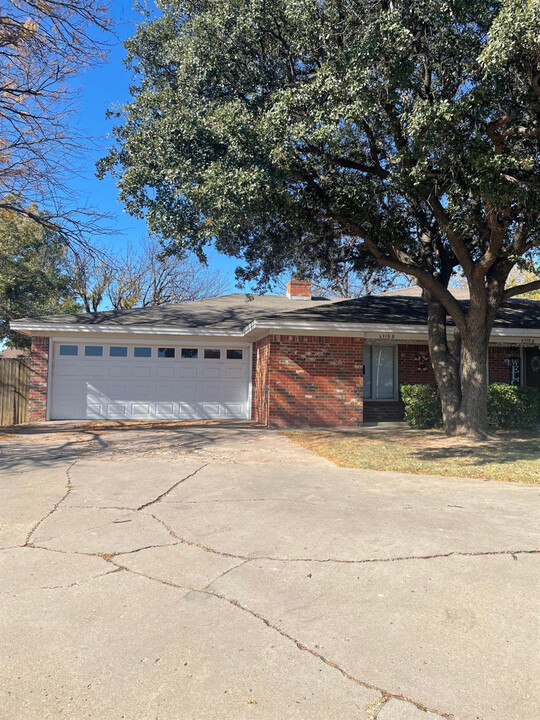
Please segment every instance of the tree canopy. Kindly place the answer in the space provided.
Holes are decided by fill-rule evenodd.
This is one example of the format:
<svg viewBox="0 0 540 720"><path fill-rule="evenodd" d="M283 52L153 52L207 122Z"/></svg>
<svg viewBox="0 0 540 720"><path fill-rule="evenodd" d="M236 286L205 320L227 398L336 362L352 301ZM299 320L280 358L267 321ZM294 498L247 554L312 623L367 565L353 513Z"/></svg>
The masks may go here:
<svg viewBox="0 0 540 720"><path fill-rule="evenodd" d="M65 264L66 251L61 238L56 234L32 220L3 210L0 216L0 341L7 341L13 346L24 347L29 343L27 337L9 330L9 321L30 316L73 312L78 309L70 277ZM39 210L32 206L28 211L33 215L39 215Z"/></svg>
<svg viewBox="0 0 540 720"><path fill-rule="evenodd" d="M111 169L119 178L120 196L131 213L146 217L151 230L167 240L171 251L188 247L202 254L210 241L221 251L244 259L240 278L265 281L292 266L304 274L315 268L331 278L345 262L360 270L374 264L410 275L423 289L428 305L432 357L439 385L453 385L445 418L471 416L473 402L481 408L475 427L485 427L485 379L478 371L485 358L489 334L500 302L521 290L504 288L512 267L529 259L540 241L540 166L538 159L540 128L540 0L297 0L164 0L162 17L143 23L127 45L134 80L132 101L122 110L114 147L100 165L101 174ZM469 309L462 307L447 288L451 277L462 271L472 294ZM463 344L453 348L447 343L446 314L450 315ZM436 344L444 351L435 358Z"/></svg>

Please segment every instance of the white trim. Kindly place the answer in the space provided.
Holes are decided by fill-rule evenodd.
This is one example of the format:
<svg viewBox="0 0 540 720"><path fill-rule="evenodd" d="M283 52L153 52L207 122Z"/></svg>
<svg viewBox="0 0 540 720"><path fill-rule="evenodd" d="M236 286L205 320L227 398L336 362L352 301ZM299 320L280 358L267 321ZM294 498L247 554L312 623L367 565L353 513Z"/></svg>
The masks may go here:
<svg viewBox="0 0 540 720"><path fill-rule="evenodd" d="M191 336L243 337L246 333L236 330L217 330L211 329L200 330L196 328L187 328L152 326L142 326L98 325L91 325L85 326L68 324L62 325L55 323L40 323L39 325L23 324L15 321L9 324L13 330L26 332L26 334L45 335L61 332L91 334L109 333L124 334L168 335Z"/></svg>
<svg viewBox="0 0 540 720"><path fill-rule="evenodd" d="M13 321L10 325L13 330L29 334L46 336L58 333L137 335L175 335L179 337L206 337L241 338L249 341L257 338L247 336L255 334L262 337L272 331L278 334L300 334L357 336L376 337L381 334L402 335L405 339L411 336L427 336L428 330L427 325L423 325L328 322L308 322L300 323L292 321L282 320L272 322L263 320L253 320L242 329L184 328L165 326L145 326L135 325L127 326L102 324L85 326L68 324L62 325L55 323L26 323L22 321ZM492 331L490 339L503 338L520 338L523 343L540 344L540 329L502 328L495 327ZM447 329L450 338L456 329L450 325Z"/></svg>
<svg viewBox="0 0 540 720"><path fill-rule="evenodd" d="M50 419L52 383L53 374L54 352L54 343L50 337L49 339L48 358L47 381L46 413L46 421L49 421Z"/></svg>
<svg viewBox="0 0 540 720"><path fill-rule="evenodd" d="M253 396L252 398L253 390L253 343L249 343L249 355L248 359L249 365L249 384L248 391L249 413L249 419L252 420L253 408Z"/></svg>

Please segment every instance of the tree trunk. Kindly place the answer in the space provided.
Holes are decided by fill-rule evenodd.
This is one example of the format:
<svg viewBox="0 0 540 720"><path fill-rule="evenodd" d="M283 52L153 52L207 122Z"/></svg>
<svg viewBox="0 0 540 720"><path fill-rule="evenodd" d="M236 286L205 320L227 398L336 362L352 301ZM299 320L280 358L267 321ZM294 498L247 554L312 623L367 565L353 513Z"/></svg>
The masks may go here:
<svg viewBox="0 0 540 720"><path fill-rule="evenodd" d="M457 432L459 421L459 410L462 400L460 376L460 348L459 335L456 335L453 348L448 345L446 311L438 301L432 299L425 293L425 298L428 305L428 332L430 356L440 397L443 417L443 428L447 434L452 435Z"/></svg>
<svg viewBox="0 0 540 720"><path fill-rule="evenodd" d="M487 415L488 345L489 340L483 331L477 334L469 333L462 338L461 349L461 403L457 415L455 434L467 435L479 439L486 438L488 430Z"/></svg>
<svg viewBox="0 0 540 720"><path fill-rule="evenodd" d="M430 355L441 401L444 431L449 435L463 435L479 439L486 438L488 429L487 416L488 347L491 327L486 306L481 297L474 305L473 312L468 314L466 331L461 335L456 328L453 345L448 344L446 310L437 300L430 298L428 293L423 293L428 305L428 332Z"/></svg>

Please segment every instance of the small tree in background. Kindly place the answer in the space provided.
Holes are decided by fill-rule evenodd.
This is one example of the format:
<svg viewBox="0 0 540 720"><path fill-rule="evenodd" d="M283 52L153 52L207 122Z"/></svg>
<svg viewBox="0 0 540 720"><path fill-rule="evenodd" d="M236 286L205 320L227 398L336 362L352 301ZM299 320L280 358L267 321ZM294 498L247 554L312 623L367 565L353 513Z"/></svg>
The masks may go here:
<svg viewBox="0 0 540 720"><path fill-rule="evenodd" d="M52 231L28 218L17 214L9 214L5 210L0 212L0 340L16 347L28 347L29 337L9 331L9 321L23 317L73 312L78 309L72 284L65 262L66 251L62 239ZM40 215L34 206L28 209L32 215Z"/></svg>
<svg viewBox="0 0 540 720"><path fill-rule="evenodd" d="M168 303L199 300L224 294L230 289L230 282L220 270L213 271L186 253L169 255L163 255L161 246L155 238L148 238L136 246L130 245L121 253L108 250L86 252L80 249L69 253L69 266L75 292L80 299L86 312L93 312L110 307L114 309L127 309L138 307L158 306Z"/></svg>
<svg viewBox="0 0 540 720"><path fill-rule="evenodd" d="M487 348L497 309L509 297L540 287L540 280L508 289L507 280L516 263L534 251L540 240L540 0L240 0L163 0L161 18L143 23L127 46L134 76L133 99L123 110L114 148L100 165L101 174L111 170L119 177L120 196L132 214L146 216L150 230L169 240L171 253L189 247L202 255L206 244L215 241L218 250L245 260L239 278L265 282L289 268L320 267L330 278L332 267L345 261L359 271L374 264L411 277L422 288L427 307L430 353L440 393L445 431L482 437L487 431ZM457 271L465 275L471 303L464 308L447 288ZM456 327L451 343L447 330L447 316Z"/></svg>

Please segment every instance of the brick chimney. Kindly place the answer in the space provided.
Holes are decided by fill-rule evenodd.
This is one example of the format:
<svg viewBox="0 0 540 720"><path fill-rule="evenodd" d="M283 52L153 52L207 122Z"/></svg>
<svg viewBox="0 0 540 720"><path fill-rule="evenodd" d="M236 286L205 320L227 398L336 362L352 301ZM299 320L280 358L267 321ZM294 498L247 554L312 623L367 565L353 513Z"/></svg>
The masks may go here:
<svg viewBox="0 0 540 720"><path fill-rule="evenodd" d="M294 300L311 300L311 281L308 280L292 279L286 284L286 293L288 298Z"/></svg>

